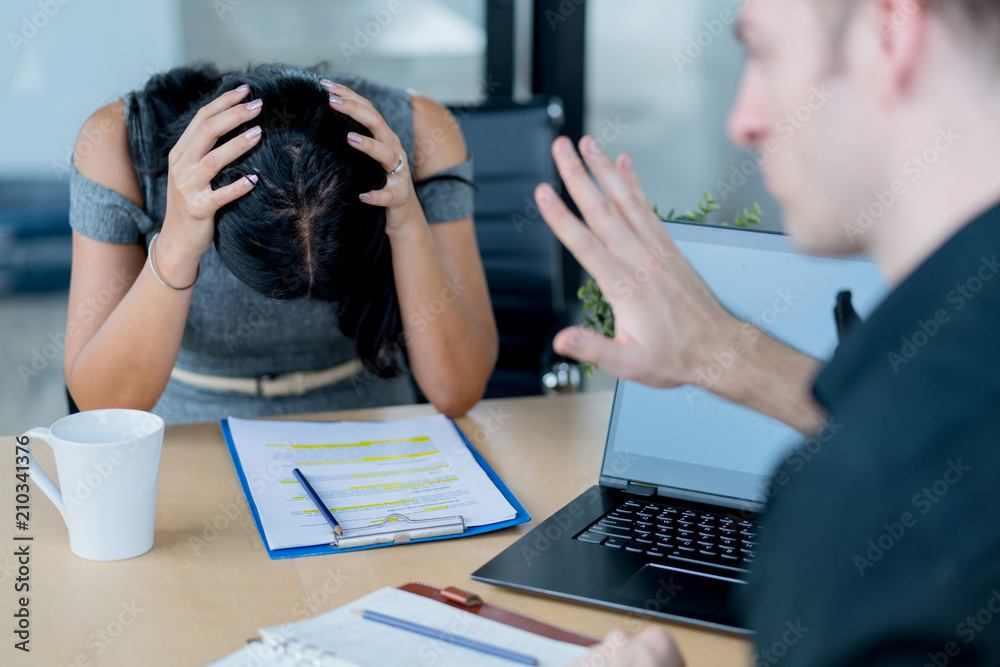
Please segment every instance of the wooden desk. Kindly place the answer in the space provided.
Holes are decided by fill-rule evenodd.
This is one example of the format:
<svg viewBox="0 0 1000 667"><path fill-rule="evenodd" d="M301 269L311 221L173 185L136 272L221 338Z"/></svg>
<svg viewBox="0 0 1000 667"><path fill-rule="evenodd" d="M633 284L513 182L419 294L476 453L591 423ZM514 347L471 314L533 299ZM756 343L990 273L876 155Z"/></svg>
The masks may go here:
<svg viewBox="0 0 1000 667"><path fill-rule="evenodd" d="M1 665L95 665L202 666L239 648L258 628L299 620L333 609L380 587L420 581L442 586L455 585L479 593L487 600L599 638L613 627L642 628L648 622L622 613L519 593L470 580L469 574L596 481L610 412L611 396L605 393L551 398L506 399L481 402L457 423L535 519L518 527L475 537L335 555L271 561L265 552L217 424L171 426L166 429L160 472L155 544L150 552L132 560L104 563L81 560L70 553L65 526L53 505L36 488L31 492L30 571L31 653L14 650L13 615L20 594L13 591L18 567L14 553L14 438L0 438L2 455L0 579ZM749 663L749 643L729 635L672 624L671 629L690 665L735 666ZM321 419L385 419L419 417L434 413L428 405L310 415ZM44 444L35 450L39 463L51 473L56 472L50 450Z"/></svg>

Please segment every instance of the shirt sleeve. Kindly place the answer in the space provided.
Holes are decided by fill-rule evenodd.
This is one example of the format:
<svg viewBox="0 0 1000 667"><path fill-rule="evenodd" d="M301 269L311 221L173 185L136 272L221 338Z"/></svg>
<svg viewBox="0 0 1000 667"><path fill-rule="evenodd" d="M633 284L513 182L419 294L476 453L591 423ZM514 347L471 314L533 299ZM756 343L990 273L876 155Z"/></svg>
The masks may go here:
<svg viewBox="0 0 1000 667"><path fill-rule="evenodd" d="M474 211L473 163L471 157L464 162L441 171L415 184L415 191L424 211L428 223L446 222L464 219L472 216Z"/></svg>
<svg viewBox="0 0 1000 667"><path fill-rule="evenodd" d="M103 242L121 244L139 243L141 236L153 231L154 222L145 212L121 194L82 175L74 167L70 177L70 210L69 221L72 229L89 238Z"/></svg>

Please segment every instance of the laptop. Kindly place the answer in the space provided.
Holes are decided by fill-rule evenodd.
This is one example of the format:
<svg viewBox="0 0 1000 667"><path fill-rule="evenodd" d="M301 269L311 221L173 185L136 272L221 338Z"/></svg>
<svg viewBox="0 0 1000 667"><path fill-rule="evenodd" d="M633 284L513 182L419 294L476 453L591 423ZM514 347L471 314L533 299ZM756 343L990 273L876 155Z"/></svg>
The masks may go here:
<svg viewBox="0 0 1000 667"><path fill-rule="evenodd" d="M770 476L782 458L803 439L790 427L693 386L655 390L626 380L617 382L599 482L471 575L475 580L742 634L733 602L755 560L757 539L764 529L757 516L771 493ZM665 221L666 230L722 303L735 315L816 358L830 359L839 341L833 309L841 292L850 291L854 310L865 319L889 292L874 263L866 258L835 259L810 257L797 252L783 234ZM731 361L721 354L706 372L707 381L724 372Z"/></svg>

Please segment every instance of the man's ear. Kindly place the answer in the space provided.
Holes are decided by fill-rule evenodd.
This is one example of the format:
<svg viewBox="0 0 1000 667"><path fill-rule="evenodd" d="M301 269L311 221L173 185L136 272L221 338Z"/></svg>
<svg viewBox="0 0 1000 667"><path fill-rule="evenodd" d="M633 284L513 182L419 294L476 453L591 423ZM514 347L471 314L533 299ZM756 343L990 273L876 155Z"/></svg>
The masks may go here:
<svg viewBox="0 0 1000 667"><path fill-rule="evenodd" d="M895 105L899 99L908 95L916 72L919 67L928 34L929 14L926 3L919 0L871 0L869 9L871 13L865 12L865 19L872 21L878 46L874 64L879 107L884 111Z"/></svg>

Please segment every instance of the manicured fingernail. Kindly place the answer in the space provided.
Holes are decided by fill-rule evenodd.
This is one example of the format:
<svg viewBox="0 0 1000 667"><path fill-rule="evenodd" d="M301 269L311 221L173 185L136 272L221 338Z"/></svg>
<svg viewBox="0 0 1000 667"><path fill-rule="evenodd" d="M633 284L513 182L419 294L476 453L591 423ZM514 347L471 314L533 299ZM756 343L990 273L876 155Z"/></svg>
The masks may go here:
<svg viewBox="0 0 1000 667"><path fill-rule="evenodd" d="M257 137L261 134L261 126L255 126L244 133L245 138L249 140L255 139Z"/></svg>
<svg viewBox="0 0 1000 667"><path fill-rule="evenodd" d="M249 86L246 84L242 84L235 89L236 91L241 93L245 93L249 91Z"/></svg>
<svg viewBox="0 0 1000 667"><path fill-rule="evenodd" d="M258 182L259 177L255 174L244 175L244 180L246 187L251 188Z"/></svg>
<svg viewBox="0 0 1000 667"><path fill-rule="evenodd" d="M349 132L347 136L348 140L352 143L360 145L363 140L362 136L354 132Z"/></svg>
<svg viewBox="0 0 1000 667"><path fill-rule="evenodd" d="M324 79L320 79L320 83L325 87L332 92L332 91L338 87L338 84L327 79L323 78Z"/></svg>
<svg viewBox="0 0 1000 667"><path fill-rule="evenodd" d="M343 99L339 96L331 94L330 96L330 100L331 104L337 105L341 105L343 103Z"/></svg>
<svg viewBox="0 0 1000 667"><path fill-rule="evenodd" d="M371 199L371 195L367 193L364 193L359 195L359 199L364 202L369 202Z"/></svg>
<svg viewBox="0 0 1000 667"><path fill-rule="evenodd" d="M603 152L599 142L595 138L587 136L586 138L587 144L587 150L593 155L599 155Z"/></svg>
<svg viewBox="0 0 1000 667"><path fill-rule="evenodd" d="M628 154L624 154L622 158L622 167L627 170L634 171L634 166L631 158Z"/></svg>
<svg viewBox="0 0 1000 667"><path fill-rule="evenodd" d="M567 140L561 140L560 143L560 152L567 157L571 157L575 156L575 150L573 146L571 141Z"/></svg>
<svg viewBox="0 0 1000 667"><path fill-rule="evenodd" d="M262 100L258 98L250 102L245 104L246 110L254 110L258 109L263 105Z"/></svg>

